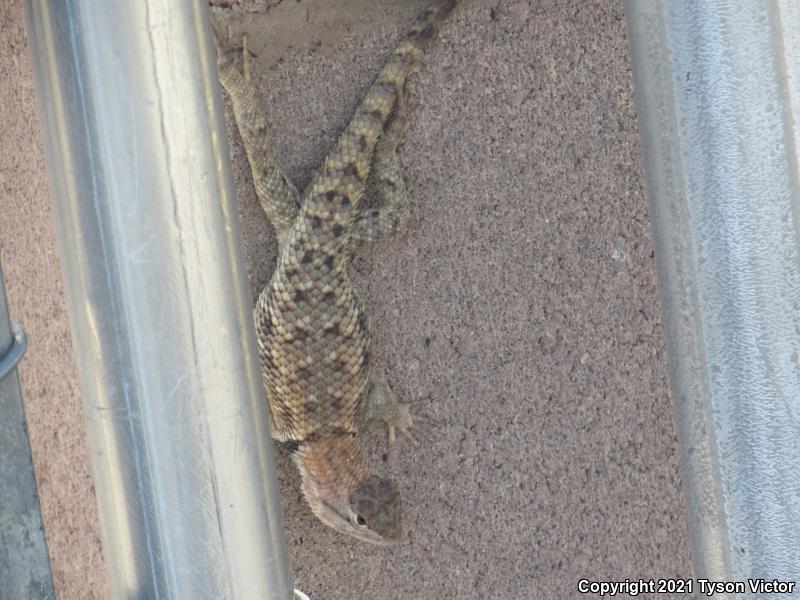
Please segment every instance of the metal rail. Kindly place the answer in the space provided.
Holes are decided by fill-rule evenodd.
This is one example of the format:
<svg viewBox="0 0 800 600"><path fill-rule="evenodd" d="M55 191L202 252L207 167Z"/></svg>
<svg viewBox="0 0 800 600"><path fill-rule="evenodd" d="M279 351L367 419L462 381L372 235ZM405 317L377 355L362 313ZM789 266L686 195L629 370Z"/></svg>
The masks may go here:
<svg viewBox="0 0 800 600"><path fill-rule="evenodd" d="M746 581L748 577L800 581L800 169L800 5L793 1L733 2L718 0L625 0L626 11L669 360L672 392L681 445L681 456L689 507L689 525L696 577L718 581ZM789 597L782 594L758 594L749 597Z"/></svg>
<svg viewBox="0 0 800 600"><path fill-rule="evenodd" d="M293 597L278 499L263 390L256 361L251 305L244 272L212 38L205 3L186 0L142 0L134 2L104 2L27 0L25 4L61 259L65 275L70 319L88 430L108 574L114 599L288 599Z"/></svg>
<svg viewBox="0 0 800 600"><path fill-rule="evenodd" d="M21 327L9 319L2 269L0 269L0 599L23 598L30 600L55 600L47 547L44 532L19 381L16 368L27 348L27 338Z"/></svg>

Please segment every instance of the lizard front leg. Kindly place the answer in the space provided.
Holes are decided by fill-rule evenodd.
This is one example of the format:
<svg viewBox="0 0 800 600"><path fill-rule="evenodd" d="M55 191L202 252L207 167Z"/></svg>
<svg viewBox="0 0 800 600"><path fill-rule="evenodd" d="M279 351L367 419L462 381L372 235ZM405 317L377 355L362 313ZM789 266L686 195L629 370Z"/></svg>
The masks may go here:
<svg viewBox="0 0 800 600"><path fill-rule="evenodd" d="M398 400L395 394L383 376L373 371L371 384L367 391L367 395L361 415L359 427L359 431L367 431L382 425L387 429L389 445L392 445L396 440L396 432L398 431L410 440L413 444L417 445L416 441L412 436L409 430L413 427L414 419L409 409L409 404Z"/></svg>

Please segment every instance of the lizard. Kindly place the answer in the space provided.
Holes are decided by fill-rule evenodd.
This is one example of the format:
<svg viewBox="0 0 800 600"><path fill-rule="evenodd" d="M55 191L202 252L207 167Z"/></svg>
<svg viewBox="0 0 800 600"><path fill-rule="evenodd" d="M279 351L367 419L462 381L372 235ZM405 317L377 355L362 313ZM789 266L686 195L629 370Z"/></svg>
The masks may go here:
<svg viewBox="0 0 800 600"><path fill-rule="evenodd" d="M267 134L267 122L250 79L246 37L242 43L243 66L240 71L226 54L220 51L218 63L221 84L231 101L234 117L249 162L256 195L274 229L278 243L277 267L257 300L254 315L262 377L267 393L272 437L289 449L301 476L301 490L313 513L327 526L365 542L386 545L402 540L401 500L396 482L378 475L367 460L360 439L362 433L383 422L387 427L390 446L396 439L396 430L413 440L409 432L413 422L407 403L401 403L369 359L370 328L364 308L346 271L355 243L392 238L405 228L410 212L407 192L397 153L407 125L406 81L417 66L424 50L461 0L439 0L418 19L378 75L340 137L303 194L298 191L276 163ZM373 209L360 206L369 173L374 175L381 203Z"/></svg>

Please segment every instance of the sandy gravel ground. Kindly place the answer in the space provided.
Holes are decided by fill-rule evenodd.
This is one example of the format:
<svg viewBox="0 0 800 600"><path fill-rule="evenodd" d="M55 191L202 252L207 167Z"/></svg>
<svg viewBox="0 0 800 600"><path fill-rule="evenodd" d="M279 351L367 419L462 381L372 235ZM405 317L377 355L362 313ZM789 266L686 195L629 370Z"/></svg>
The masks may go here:
<svg viewBox="0 0 800 600"><path fill-rule="evenodd" d="M413 82L410 112L413 120L402 154L413 199L413 218L407 235L358 255L353 274L373 322L376 361L385 366L394 388L432 420L417 450L402 442L387 454L380 434L373 438L374 457L402 486L409 533L407 543L386 550L358 544L321 526L302 503L296 474L286 455L279 455L280 482L296 584L315 599L577 598L577 580L690 576L688 543L670 402L666 383L664 350L621 1L469 1L446 27ZM13 317L25 326L32 344L20 371L55 580L61 600L106 598L108 593L58 259L20 2L0 0L0 247ZM243 20L247 6L222 15L233 34L250 33L255 80L268 113L278 157L299 188L307 183L374 76L424 1L341 0L333 11L322 2L261 0ZM274 258L274 240L252 190L238 135L232 135L233 159L253 297L269 278Z"/></svg>

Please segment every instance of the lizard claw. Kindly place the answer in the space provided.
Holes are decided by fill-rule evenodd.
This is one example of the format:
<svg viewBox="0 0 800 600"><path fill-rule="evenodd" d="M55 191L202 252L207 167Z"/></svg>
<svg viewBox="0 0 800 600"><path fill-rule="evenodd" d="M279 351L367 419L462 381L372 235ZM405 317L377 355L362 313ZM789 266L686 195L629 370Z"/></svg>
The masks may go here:
<svg viewBox="0 0 800 600"><path fill-rule="evenodd" d="M242 38L241 46L242 56L242 64L243 76L246 82L249 82L251 78L250 75L250 71L249 54L247 44L247 36L245 33Z"/></svg>

